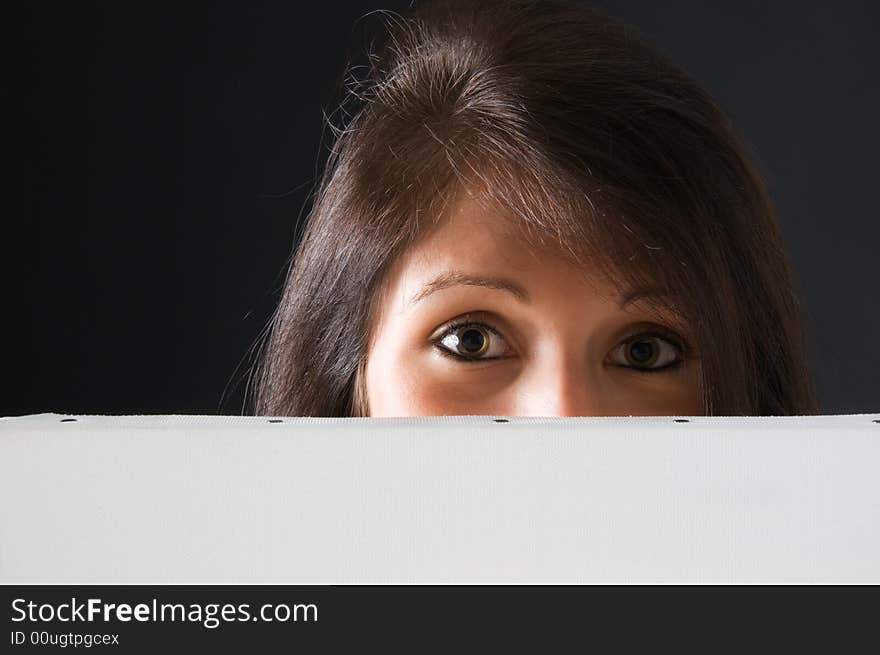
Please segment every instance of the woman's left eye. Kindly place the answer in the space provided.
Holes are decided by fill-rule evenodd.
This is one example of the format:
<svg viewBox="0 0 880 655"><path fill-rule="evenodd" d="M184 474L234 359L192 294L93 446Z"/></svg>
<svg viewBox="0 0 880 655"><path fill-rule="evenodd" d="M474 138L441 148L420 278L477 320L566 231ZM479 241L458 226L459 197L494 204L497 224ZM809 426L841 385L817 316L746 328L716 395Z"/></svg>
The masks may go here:
<svg viewBox="0 0 880 655"><path fill-rule="evenodd" d="M499 358L507 352L507 345L499 333L487 325L478 323L469 323L467 324L450 326L435 343L445 353L457 358L468 360L482 360Z"/></svg>
<svg viewBox="0 0 880 655"><path fill-rule="evenodd" d="M683 355L682 348L663 336L655 334L641 334L626 340L612 351L612 361L617 365L646 372L653 372L675 367L683 361Z"/></svg>

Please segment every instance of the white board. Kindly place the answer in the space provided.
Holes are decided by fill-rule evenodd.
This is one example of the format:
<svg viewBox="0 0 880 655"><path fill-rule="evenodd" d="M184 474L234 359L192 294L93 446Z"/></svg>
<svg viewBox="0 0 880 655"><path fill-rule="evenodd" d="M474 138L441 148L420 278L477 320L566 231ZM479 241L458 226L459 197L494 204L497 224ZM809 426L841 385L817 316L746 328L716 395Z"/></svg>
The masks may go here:
<svg viewBox="0 0 880 655"><path fill-rule="evenodd" d="M373 419L287 418L278 423L262 417L152 416L69 416L43 414L0 419L0 583L277 583L340 584L391 583L880 583L880 415L757 418L691 417L687 423L671 418L526 418L460 417Z"/></svg>

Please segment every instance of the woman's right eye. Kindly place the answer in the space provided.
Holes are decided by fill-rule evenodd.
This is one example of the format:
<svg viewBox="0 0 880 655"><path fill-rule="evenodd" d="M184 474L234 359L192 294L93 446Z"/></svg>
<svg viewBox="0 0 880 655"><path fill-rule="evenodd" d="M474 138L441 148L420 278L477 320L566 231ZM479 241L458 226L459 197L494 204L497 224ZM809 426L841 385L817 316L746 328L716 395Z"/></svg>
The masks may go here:
<svg viewBox="0 0 880 655"><path fill-rule="evenodd" d="M496 359L505 355L508 350L507 345L502 336L490 326L480 323L468 323L464 324L453 325L446 329L435 344L443 353L463 360L476 361Z"/></svg>

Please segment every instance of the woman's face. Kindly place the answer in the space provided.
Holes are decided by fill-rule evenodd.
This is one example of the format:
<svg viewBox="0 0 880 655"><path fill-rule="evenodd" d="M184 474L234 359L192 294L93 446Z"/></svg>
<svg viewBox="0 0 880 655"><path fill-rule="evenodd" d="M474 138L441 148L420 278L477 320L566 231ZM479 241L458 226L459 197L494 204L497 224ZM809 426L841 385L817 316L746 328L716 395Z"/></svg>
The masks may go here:
<svg viewBox="0 0 880 655"><path fill-rule="evenodd" d="M571 416L702 415L699 359L687 327L670 312L652 310L643 300L626 298L592 271L576 268L559 257L536 254L525 241L505 229L506 221L483 210L467 196L452 211L448 220L406 253L389 273L366 363L365 384L370 416L491 415Z"/></svg>

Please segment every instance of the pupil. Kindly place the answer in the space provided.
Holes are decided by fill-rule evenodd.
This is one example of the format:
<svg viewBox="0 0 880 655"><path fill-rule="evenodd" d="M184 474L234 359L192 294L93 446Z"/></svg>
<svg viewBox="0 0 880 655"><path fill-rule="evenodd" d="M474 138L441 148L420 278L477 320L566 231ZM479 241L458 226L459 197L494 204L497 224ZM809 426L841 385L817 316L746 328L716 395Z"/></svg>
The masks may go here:
<svg viewBox="0 0 880 655"><path fill-rule="evenodd" d="M465 351L471 353L478 352L483 348L484 342L484 336L479 330L473 329L467 329L462 334L460 338L460 345Z"/></svg>
<svg viewBox="0 0 880 655"><path fill-rule="evenodd" d="M644 363L649 361L653 358L654 350L653 345L647 341L640 341L632 344L630 348L630 353L633 360L639 363Z"/></svg>

